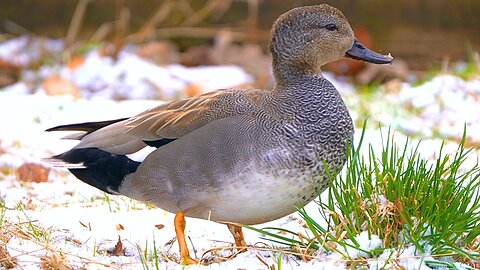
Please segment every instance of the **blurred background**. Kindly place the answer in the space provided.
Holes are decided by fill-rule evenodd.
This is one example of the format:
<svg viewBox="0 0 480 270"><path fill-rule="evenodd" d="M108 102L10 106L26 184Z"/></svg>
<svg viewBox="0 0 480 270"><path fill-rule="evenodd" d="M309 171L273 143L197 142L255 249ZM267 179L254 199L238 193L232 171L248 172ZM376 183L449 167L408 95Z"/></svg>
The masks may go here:
<svg viewBox="0 0 480 270"><path fill-rule="evenodd" d="M478 50L480 45L480 1L474 0L406 0L402 1L386 0L326 0L322 1L302 0L209 0L129 0L74 1L54 0L45 1L27 0L2 0L0 12L2 34L14 35L31 34L61 38L66 37L72 21L72 17L80 1L87 5L83 18L79 18L81 26L75 34L76 38L89 39L109 24L124 23L123 35L139 34L140 30L150 27L160 31L156 33L147 33L130 41L140 42L151 39L173 39L182 49L196 43L207 42L212 33L187 33L183 31L174 32L160 29L175 27L224 27L250 35L236 39L240 41L252 41L265 42L268 38L267 32L276 17L287 10L297 6L325 3L332 4L344 13L354 28L363 27L368 31L376 47L386 49L405 59L413 69L425 69L446 56L456 59L463 59L471 48ZM103 34L96 37L103 38L112 38L115 31L105 29ZM189 41L181 39L200 37L204 40Z"/></svg>
<svg viewBox="0 0 480 270"><path fill-rule="evenodd" d="M239 44L258 44L260 50L264 53L269 37L269 30L273 22L280 14L294 7L322 3L328 3L340 9L346 16L360 39L375 49L391 53L398 59L404 60L410 73L420 78L425 72L440 68L446 60L448 64L469 60L473 52L480 50L480 0L407 0L403 1L383 0L327 0L323 1L293 0L276 1L272 0L106 0L99 1L81 0L76 1L52 0L47 1L25 0L2 0L0 12L0 40L6 40L16 36L30 36L54 38L64 40L67 54L62 55L62 61L85 52L88 48L98 45L102 42L110 42L113 46L108 53L115 56L125 44L144 44L154 42L169 42L145 47L144 56L160 63L178 62L188 66L219 64L235 64L246 66L247 72L250 68L248 63L238 63L242 59L247 60L258 57L256 49L249 47L250 52L236 52L240 59L228 59L234 57L228 47ZM357 73L348 71L348 67L332 67L338 73ZM208 47L216 49L217 53L208 51ZM243 54L252 55L247 58Z"/></svg>

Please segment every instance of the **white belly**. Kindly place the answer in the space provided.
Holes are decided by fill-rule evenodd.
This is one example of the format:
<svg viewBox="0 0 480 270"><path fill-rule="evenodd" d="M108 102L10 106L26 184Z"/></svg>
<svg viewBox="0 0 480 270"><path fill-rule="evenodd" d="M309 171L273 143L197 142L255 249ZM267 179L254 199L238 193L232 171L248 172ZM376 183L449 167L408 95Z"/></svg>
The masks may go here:
<svg viewBox="0 0 480 270"><path fill-rule="evenodd" d="M258 173L250 173L248 176L240 177L222 186L222 190L218 190L214 193L206 194L203 196L204 200L201 206L186 211L187 216L209 219L220 222L224 221L245 224L257 224L266 222L280 218L294 212L305 205L317 196L317 182L305 174L298 173L296 177L275 178L271 176Z"/></svg>

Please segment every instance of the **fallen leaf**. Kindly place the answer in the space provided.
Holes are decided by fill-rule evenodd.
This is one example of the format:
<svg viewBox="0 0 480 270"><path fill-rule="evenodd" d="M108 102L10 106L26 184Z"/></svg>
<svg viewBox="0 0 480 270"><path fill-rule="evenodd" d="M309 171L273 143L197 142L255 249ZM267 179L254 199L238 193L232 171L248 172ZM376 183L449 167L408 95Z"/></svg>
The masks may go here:
<svg viewBox="0 0 480 270"><path fill-rule="evenodd" d="M25 203L23 200L19 202L24 210L34 210L36 209L36 205L33 203L32 199L28 199L27 203L26 201Z"/></svg>
<svg viewBox="0 0 480 270"><path fill-rule="evenodd" d="M72 238L73 239L68 239L69 241L77 245L82 245L82 242L80 240Z"/></svg>
<svg viewBox="0 0 480 270"><path fill-rule="evenodd" d="M0 88L11 84L17 81L20 76L22 68L20 66L2 59L0 59Z"/></svg>
<svg viewBox="0 0 480 270"><path fill-rule="evenodd" d="M64 95L70 95L74 97L79 97L80 93L78 88L71 82L57 75L51 75L43 81L42 87L49 96Z"/></svg>
<svg viewBox="0 0 480 270"><path fill-rule="evenodd" d="M15 258L10 256L8 252L3 248L5 247L0 246L0 265L2 265L6 269L10 269L15 267L17 263Z"/></svg>
<svg viewBox="0 0 480 270"><path fill-rule="evenodd" d="M116 226L116 230L124 230L124 226L120 224L117 224Z"/></svg>
<svg viewBox="0 0 480 270"><path fill-rule="evenodd" d="M70 70L74 70L81 66L85 62L85 58L81 55L75 55L68 61L67 66Z"/></svg>
<svg viewBox="0 0 480 270"><path fill-rule="evenodd" d="M197 95L201 93L202 93L202 88L198 85L194 83L190 84L189 84L186 86L185 93L187 97L192 97Z"/></svg>
<svg viewBox="0 0 480 270"><path fill-rule="evenodd" d="M48 176L51 168L47 168L39 164L31 163L24 163L18 168L17 168L15 173L18 181L29 182L34 182L39 183L48 181Z"/></svg>
<svg viewBox="0 0 480 270"><path fill-rule="evenodd" d="M123 244L122 244L120 236L118 238L117 244L115 246L115 250L114 248L113 255L116 256L120 256L124 255L124 253Z"/></svg>
<svg viewBox="0 0 480 270"><path fill-rule="evenodd" d="M162 229L166 226L162 224L158 224L154 226L158 229Z"/></svg>

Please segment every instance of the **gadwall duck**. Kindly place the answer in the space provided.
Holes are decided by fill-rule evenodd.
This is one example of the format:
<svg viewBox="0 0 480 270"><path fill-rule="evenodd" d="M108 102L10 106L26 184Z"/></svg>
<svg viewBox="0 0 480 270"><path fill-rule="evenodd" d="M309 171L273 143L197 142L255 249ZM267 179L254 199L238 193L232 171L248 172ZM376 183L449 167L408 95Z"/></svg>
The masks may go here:
<svg viewBox="0 0 480 270"><path fill-rule="evenodd" d="M346 148L353 138L354 127L348 111L341 97L333 85L321 75L321 65L346 57L378 64L391 63L393 57L376 53L366 48L354 38L354 33L340 10L325 4L295 8L280 16L273 25L270 48L275 85L271 90L243 90L239 89L219 90L194 97L163 104L133 117L114 120L57 126L47 131L82 131L68 137L80 140L79 144L69 151L52 157L56 161L68 167L71 173L84 182L110 194L119 194L157 206L176 215L174 223L180 250L180 261L184 264L196 263L189 254L184 235L185 216L227 223L238 249L246 246L240 226L232 224L258 224L283 217L306 205L328 187L328 179L325 164L331 172L339 173L346 160ZM148 146L157 147L141 163L126 157Z"/></svg>

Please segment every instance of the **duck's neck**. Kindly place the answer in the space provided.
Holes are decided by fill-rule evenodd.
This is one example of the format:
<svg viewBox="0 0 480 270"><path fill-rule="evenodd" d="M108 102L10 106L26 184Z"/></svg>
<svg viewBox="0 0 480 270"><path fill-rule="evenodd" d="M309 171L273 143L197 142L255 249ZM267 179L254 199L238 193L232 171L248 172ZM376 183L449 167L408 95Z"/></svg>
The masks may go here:
<svg viewBox="0 0 480 270"><path fill-rule="evenodd" d="M273 68L275 83L273 90L274 95L287 96L294 99L297 98L311 96L316 96L320 97L323 96L322 92L337 91L332 87L323 88L324 84L330 84L323 76L319 68L316 69L295 67L290 66L288 67L279 66L274 63Z"/></svg>
<svg viewBox="0 0 480 270"><path fill-rule="evenodd" d="M272 63L272 68L276 84L281 85L287 85L292 82L300 78L317 77L322 77L321 72L320 65L315 64L315 65L307 61L301 61L297 59L296 61L288 61L277 56L276 58L274 55Z"/></svg>

